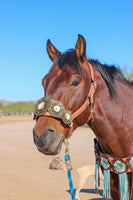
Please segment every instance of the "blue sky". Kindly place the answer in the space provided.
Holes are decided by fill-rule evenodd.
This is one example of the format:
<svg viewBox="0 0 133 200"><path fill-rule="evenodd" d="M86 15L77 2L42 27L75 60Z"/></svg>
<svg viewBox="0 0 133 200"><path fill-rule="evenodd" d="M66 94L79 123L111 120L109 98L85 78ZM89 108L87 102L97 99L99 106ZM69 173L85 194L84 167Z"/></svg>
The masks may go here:
<svg viewBox="0 0 133 200"><path fill-rule="evenodd" d="M87 43L87 57L92 58L99 59L102 63L113 64L122 68L125 64L130 72L133 67L133 0L69 0L65 1L57 0L51 0L47 1L43 0L0 0L0 73L1 71L0 80L0 99L5 99L10 101L29 100L36 100L42 97L44 93L41 83L42 78L46 75L51 67L52 63L49 58L46 51L46 45L47 39L50 39L55 46L62 52L63 52L70 48L74 48L77 40L78 34L82 34L85 38Z"/></svg>

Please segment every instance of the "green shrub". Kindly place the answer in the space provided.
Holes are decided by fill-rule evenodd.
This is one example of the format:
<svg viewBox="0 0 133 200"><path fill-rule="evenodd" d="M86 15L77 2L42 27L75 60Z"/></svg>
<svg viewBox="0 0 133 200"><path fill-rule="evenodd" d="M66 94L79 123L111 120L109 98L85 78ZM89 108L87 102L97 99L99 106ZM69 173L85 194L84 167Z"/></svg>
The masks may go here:
<svg viewBox="0 0 133 200"><path fill-rule="evenodd" d="M0 111L3 107L3 104L1 102L0 105Z"/></svg>
<svg viewBox="0 0 133 200"><path fill-rule="evenodd" d="M33 104L35 103L31 102L15 102L17 103L13 103L8 105L4 107L3 106L2 112L9 113L18 113L16 112L20 113L22 112L23 113L31 113L33 110Z"/></svg>

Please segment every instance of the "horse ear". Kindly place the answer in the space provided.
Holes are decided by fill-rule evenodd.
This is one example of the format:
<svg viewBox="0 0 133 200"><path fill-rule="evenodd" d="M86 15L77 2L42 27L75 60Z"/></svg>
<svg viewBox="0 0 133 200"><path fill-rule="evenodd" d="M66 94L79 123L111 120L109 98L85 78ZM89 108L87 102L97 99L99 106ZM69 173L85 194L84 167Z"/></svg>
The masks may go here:
<svg viewBox="0 0 133 200"><path fill-rule="evenodd" d="M79 60L83 61L86 56L86 42L83 36L79 34L78 37L78 41L77 41L75 49L77 57Z"/></svg>
<svg viewBox="0 0 133 200"><path fill-rule="evenodd" d="M54 46L48 38L47 43L47 45L46 46L48 54L51 60L54 61L57 57L61 55L61 51L60 53Z"/></svg>

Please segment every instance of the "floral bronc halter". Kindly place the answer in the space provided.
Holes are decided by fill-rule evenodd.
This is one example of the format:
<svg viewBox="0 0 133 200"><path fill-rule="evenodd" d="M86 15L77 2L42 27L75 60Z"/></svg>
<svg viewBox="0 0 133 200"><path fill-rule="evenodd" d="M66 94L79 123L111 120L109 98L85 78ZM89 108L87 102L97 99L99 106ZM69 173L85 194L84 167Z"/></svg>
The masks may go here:
<svg viewBox="0 0 133 200"><path fill-rule="evenodd" d="M42 98L35 103L33 110L35 117L37 117L43 115L50 116L61 119L64 123L70 126L72 122L72 116L71 111L65 109L64 105L59 101L53 100L52 100L48 97L43 98L45 97Z"/></svg>

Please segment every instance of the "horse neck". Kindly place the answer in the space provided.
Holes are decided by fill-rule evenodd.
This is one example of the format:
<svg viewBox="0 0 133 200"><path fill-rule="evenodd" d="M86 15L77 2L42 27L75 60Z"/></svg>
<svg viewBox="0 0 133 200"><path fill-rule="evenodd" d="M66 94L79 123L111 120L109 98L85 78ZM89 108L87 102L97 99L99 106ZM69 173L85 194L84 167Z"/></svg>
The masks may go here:
<svg viewBox="0 0 133 200"><path fill-rule="evenodd" d="M131 112L131 108L133 108L133 100L129 102L128 95L130 98L130 100L133 99L133 91L130 85L127 84L121 81L115 80L116 86L116 91L117 95L112 98L111 98L107 87L105 81L100 77L102 76L98 73L100 72L96 72L95 76L97 84L97 88L95 94L94 109L94 113L90 121L88 124L94 132L100 143L102 151L111 155L115 157L125 157L133 153L132 147L133 145L133 136L132 132L133 130L133 126L131 122L133 118L133 112Z"/></svg>

